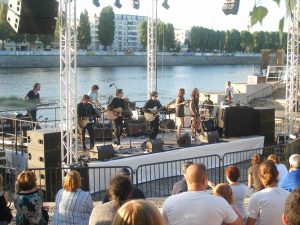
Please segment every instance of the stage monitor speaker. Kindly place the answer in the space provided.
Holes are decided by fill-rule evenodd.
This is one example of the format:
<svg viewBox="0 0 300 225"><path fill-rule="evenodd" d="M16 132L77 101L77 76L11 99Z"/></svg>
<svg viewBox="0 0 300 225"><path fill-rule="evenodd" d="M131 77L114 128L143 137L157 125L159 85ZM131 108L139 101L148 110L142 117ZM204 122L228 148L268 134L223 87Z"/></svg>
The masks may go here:
<svg viewBox="0 0 300 225"><path fill-rule="evenodd" d="M81 189L84 191L90 191L89 182L89 169L88 164L84 162L79 162L81 163L74 163L70 165L70 168L71 170L75 170L79 172L81 177Z"/></svg>
<svg viewBox="0 0 300 225"><path fill-rule="evenodd" d="M175 124L174 120L170 119L164 119L162 122L161 120L160 127L162 130L174 130L175 128Z"/></svg>
<svg viewBox="0 0 300 225"><path fill-rule="evenodd" d="M215 143L219 141L220 135L219 137L219 133L216 129L215 131L206 132L202 135L203 139L202 141L202 138L199 140L207 143Z"/></svg>
<svg viewBox="0 0 300 225"><path fill-rule="evenodd" d="M184 133L186 134L181 135L177 140L178 145L181 147L189 147L191 144L191 137L189 133Z"/></svg>
<svg viewBox="0 0 300 225"><path fill-rule="evenodd" d="M146 141L141 145L142 149L148 152L160 152L162 150L164 142L163 143L162 139L158 138L159 139L150 140Z"/></svg>
<svg viewBox="0 0 300 225"><path fill-rule="evenodd" d="M96 148L98 153L98 160L103 161L113 158L116 152L115 151L112 145L111 144L109 145L97 146L93 147Z"/></svg>
<svg viewBox="0 0 300 225"><path fill-rule="evenodd" d="M110 124L105 124L103 127L103 124L97 123L93 125L94 138L97 140L102 141L103 139L108 140L112 140L113 136L112 131L112 125Z"/></svg>
<svg viewBox="0 0 300 225"><path fill-rule="evenodd" d="M18 33L39 34L52 34L55 32L56 22L56 18L40 18L30 17L20 16L16 14L11 10L8 10L7 15L7 20L11 27Z"/></svg>
<svg viewBox="0 0 300 225"><path fill-rule="evenodd" d="M21 16L29 17L48 18L52 18L57 17L58 13L58 8L59 4L58 1L54 0L9 0L8 5L8 10L9 10L13 11L16 15Z"/></svg>
<svg viewBox="0 0 300 225"><path fill-rule="evenodd" d="M146 132L146 127L145 120L129 120L131 121L126 121L125 124L127 135L133 137L131 136L135 136L144 135Z"/></svg>

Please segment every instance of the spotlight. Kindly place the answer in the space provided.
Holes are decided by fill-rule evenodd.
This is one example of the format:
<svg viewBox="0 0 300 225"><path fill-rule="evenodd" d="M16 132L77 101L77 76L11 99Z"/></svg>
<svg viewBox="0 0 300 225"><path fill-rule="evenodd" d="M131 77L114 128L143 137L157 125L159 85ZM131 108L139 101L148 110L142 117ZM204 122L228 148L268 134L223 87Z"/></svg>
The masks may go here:
<svg viewBox="0 0 300 225"><path fill-rule="evenodd" d="M165 9L169 9L170 6L168 4L168 0L164 0L164 3L163 1L162 5Z"/></svg>
<svg viewBox="0 0 300 225"><path fill-rule="evenodd" d="M120 0L116 0L114 4L117 8L121 8L122 6L120 2Z"/></svg>
<svg viewBox="0 0 300 225"><path fill-rule="evenodd" d="M100 5L99 0L93 0L93 4L97 7L101 6Z"/></svg>
<svg viewBox="0 0 300 225"><path fill-rule="evenodd" d="M133 0L133 8L135 9L139 9L140 5L140 0Z"/></svg>
<svg viewBox="0 0 300 225"><path fill-rule="evenodd" d="M224 3L224 4L222 9L225 15L233 14L231 15L237 15L239 8L239 6L240 0L225 0Z"/></svg>

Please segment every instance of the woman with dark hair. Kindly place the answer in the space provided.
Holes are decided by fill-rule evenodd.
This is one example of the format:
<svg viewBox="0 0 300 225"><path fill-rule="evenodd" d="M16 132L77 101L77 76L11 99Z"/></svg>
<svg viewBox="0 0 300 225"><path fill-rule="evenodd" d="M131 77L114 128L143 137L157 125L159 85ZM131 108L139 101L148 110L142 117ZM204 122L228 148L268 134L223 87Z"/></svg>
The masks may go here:
<svg viewBox="0 0 300 225"><path fill-rule="evenodd" d="M259 177L265 188L264 189L253 194L250 199L248 209L249 214L248 216L246 225L282 225L281 217L284 210L284 205L289 193L283 189L277 186L278 178L278 171L275 164L271 160L267 160L260 164L259 169Z"/></svg>
<svg viewBox="0 0 300 225"><path fill-rule="evenodd" d="M264 187L258 176L258 172L259 166L262 161L262 156L259 154L254 154L252 157L251 163L252 165L248 170L248 187L250 188L254 188L254 192L256 192L262 190Z"/></svg>
<svg viewBox="0 0 300 225"><path fill-rule="evenodd" d="M3 185L3 181L4 181L3 177L0 172L0 213L0 225L8 225L11 221L13 217L9 207L8 206L8 193L4 190Z"/></svg>
<svg viewBox="0 0 300 225"><path fill-rule="evenodd" d="M43 215L42 211L43 201L43 194L41 190L37 188L36 177L33 171L27 170L18 175L17 180L19 191L15 196L14 205L17 211L16 216L16 224L19 225L29 224L32 225L42 225L47 224L47 219Z"/></svg>
<svg viewBox="0 0 300 225"><path fill-rule="evenodd" d="M193 140L195 140L197 131L199 128L200 124L200 120L199 103L199 90L196 88L195 87L192 91L191 96L190 107L192 119L191 130L191 135Z"/></svg>
<svg viewBox="0 0 300 225"><path fill-rule="evenodd" d="M273 161L276 166L279 173L278 178L279 182L281 178L285 176L288 172L288 171L285 165L280 163L280 161L279 157L275 154L272 154L268 156L268 160L269 160Z"/></svg>
<svg viewBox="0 0 300 225"><path fill-rule="evenodd" d="M109 188L110 202L105 203L101 205L96 206L93 210L89 221L89 225L111 225L113 221L118 209L129 199L132 189L132 185L131 182L127 176L119 175L117 175L111 180Z"/></svg>
<svg viewBox="0 0 300 225"><path fill-rule="evenodd" d="M240 172L237 166L233 165L227 167L225 172L226 174L226 178L232 190L233 196L233 200L232 205L237 208L240 212L242 216L242 218L245 218L244 201L245 197L246 198L248 191L248 187L245 185L238 182L238 180L240 176Z"/></svg>
<svg viewBox="0 0 300 225"><path fill-rule="evenodd" d="M185 90L186 89L180 88L178 92L177 97L175 102L176 108L176 116L180 121L180 123L177 128L177 137L180 137L181 135L181 129L184 125L184 108L185 100L184 96L185 94Z"/></svg>
<svg viewBox="0 0 300 225"><path fill-rule="evenodd" d="M93 203L90 194L81 190L80 188L81 184L81 177L78 171L72 170L67 173L63 183L63 188L57 193L56 200L56 209L54 213L52 224L53 225L69 224L72 225L88 225L89 218L93 208Z"/></svg>

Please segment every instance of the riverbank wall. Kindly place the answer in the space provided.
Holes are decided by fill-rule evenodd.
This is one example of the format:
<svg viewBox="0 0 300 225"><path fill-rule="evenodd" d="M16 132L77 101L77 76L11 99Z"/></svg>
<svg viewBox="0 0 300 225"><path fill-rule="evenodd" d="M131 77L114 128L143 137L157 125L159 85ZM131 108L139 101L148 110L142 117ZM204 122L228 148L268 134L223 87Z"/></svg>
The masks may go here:
<svg viewBox="0 0 300 225"><path fill-rule="evenodd" d="M207 56L185 55L187 56L179 55L169 55L163 56L161 55L157 57L157 66L182 66L215 65L251 65L256 66L260 65L260 56L221 56L215 55ZM121 55L111 55L113 56L105 55L97 55L93 56L87 55L78 55L77 58L77 63L78 67L103 67L126 66L147 66L147 55L135 55L131 56ZM55 68L60 66L59 55L0 55L0 68Z"/></svg>

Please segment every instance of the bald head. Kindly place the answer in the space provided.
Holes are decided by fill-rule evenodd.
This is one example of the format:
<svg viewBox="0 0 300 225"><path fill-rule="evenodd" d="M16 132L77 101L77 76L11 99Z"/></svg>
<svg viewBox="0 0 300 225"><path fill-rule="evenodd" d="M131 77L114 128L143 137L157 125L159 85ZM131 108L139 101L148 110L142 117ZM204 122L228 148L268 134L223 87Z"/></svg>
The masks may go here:
<svg viewBox="0 0 300 225"><path fill-rule="evenodd" d="M204 164L198 163L200 164L193 164L188 167L186 171L186 179L189 192L190 191L198 191L205 190L207 187L207 174L206 167Z"/></svg>

